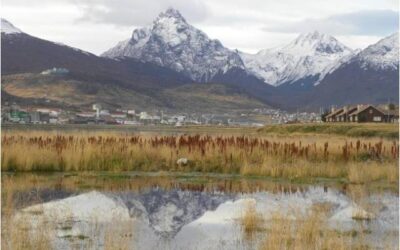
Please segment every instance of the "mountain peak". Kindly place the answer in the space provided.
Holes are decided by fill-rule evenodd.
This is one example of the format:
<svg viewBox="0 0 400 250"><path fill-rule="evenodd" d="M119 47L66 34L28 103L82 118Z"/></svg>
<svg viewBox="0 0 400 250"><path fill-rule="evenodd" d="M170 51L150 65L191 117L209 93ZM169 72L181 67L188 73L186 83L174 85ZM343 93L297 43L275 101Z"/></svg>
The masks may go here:
<svg viewBox="0 0 400 250"><path fill-rule="evenodd" d="M300 34L295 40L294 43L303 45L306 43L310 44L321 43L328 43L337 42L337 40L333 37L329 35L322 33L318 31L314 31L312 32L304 33Z"/></svg>
<svg viewBox="0 0 400 250"><path fill-rule="evenodd" d="M171 7L169 7L164 13L164 14L169 16L180 17L182 16L178 10Z"/></svg>
<svg viewBox="0 0 400 250"><path fill-rule="evenodd" d="M166 10L160 13L156 19L156 22L158 22L163 19L175 19L180 20L186 23L186 21L185 19L178 10L171 7Z"/></svg>
<svg viewBox="0 0 400 250"><path fill-rule="evenodd" d="M312 31L314 32L305 33L301 34L291 43L285 47L285 50L291 51L295 54L300 54L298 55L307 54L311 54L315 53L322 54L330 54L341 53L347 51L353 51L347 47L332 36L322 33L318 31Z"/></svg>
<svg viewBox="0 0 400 250"><path fill-rule="evenodd" d="M397 32L380 40L376 43L367 47L367 48L360 52L358 56L358 60L361 61L363 68L367 67L372 67L376 69L398 69L399 65L399 33Z"/></svg>
<svg viewBox="0 0 400 250"><path fill-rule="evenodd" d="M177 9L169 8L167 10L159 14L153 23L151 28L151 32L147 35L152 35L156 37L165 43L173 47L178 45L187 41L190 37L189 33L196 32L192 26L186 22L184 18Z"/></svg>
<svg viewBox="0 0 400 250"><path fill-rule="evenodd" d="M285 83L289 84L303 80L309 85L310 82L315 81L322 77L340 62L344 58L350 55L353 55L353 51L331 36L317 31L301 34L294 40L285 46L279 48L263 50L253 56L242 55L246 67L252 72L268 83L277 86Z"/></svg>
<svg viewBox="0 0 400 250"><path fill-rule="evenodd" d="M22 33L22 31L14 26L14 25L5 19L1 18L1 33L10 34Z"/></svg>
<svg viewBox="0 0 400 250"><path fill-rule="evenodd" d="M320 40L327 36L329 36L323 33L318 32L320 31L314 30L316 31L305 33L303 33L299 35L298 39L309 40Z"/></svg>
<svg viewBox="0 0 400 250"><path fill-rule="evenodd" d="M205 82L209 81L218 74L224 74L233 68L245 69L243 63L240 57L237 53L226 48L217 40L210 39L205 33L186 22L184 18L177 9L169 8L167 10L159 14L151 26L137 29L133 32L131 39L121 42L114 47L102 54L109 58L130 57L146 62L151 62L161 66L166 67L181 73L195 81L201 82Z"/></svg>

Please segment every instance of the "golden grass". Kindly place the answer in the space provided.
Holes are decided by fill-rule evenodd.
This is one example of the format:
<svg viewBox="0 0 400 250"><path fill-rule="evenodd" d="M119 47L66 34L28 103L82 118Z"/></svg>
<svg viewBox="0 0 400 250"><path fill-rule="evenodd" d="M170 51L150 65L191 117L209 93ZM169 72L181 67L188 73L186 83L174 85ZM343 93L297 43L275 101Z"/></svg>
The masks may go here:
<svg viewBox="0 0 400 250"><path fill-rule="evenodd" d="M250 201L247 205L245 210L243 214L240 218L239 220L239 224L247 241L255 239L254 238L256 233L260 231L262 229L263 219L261 214L256 211L255 203Z"/></svg>
<svg viewBox="0 0 400 250"><path fill-rule="evenodd" d="M268 220L263 220L263 216L253 209L247 209L240 220L244 239L248 239L250 230L253 239L255 238L254 234L258 233L259 240L258 249L265 250L272 250L293 249L297 250L310 249L336 249L340 250L359 249L369 249L368 244L365 240L365 231L361 229L348 232L337 231L327 226L327 215L330 207L323 204L315 204L310 211L305 212L294 209L287 214L282 212L276 212L270 216Z"/></svg>
<svg viewBox="0 0 400 250"><path fill-rule="evenodd" d="M5 232L2 233L2 249L8 250L23 250L30 249L34 250L53 249L57 249L53 242L57 236L53 224L50 220L52 218L46 218L50 221L39 220L32 228L32 217L23 216L17 219L19 220L12 219L12 225L8 224L2 227ZM103 225L105 232L94 231L93 235L85 236L86 235L71 236L71 239L75 238L79 241L79 245L85 249L98 249L99 242L105 242L102 249L107 250L126 250L133 249L134 243L134 236L132 223L129 221L113 222L107 225ZM103 237L103 239L99 239L99 237ZM71 246L75 244L72 242Z"/></svg>
<svg viewBox="0 0 400 250"><path fill-rule="evenodd" d="M112 225L108 225L105 233L104 242L104 250L128 250L133 249L134 241L134 236L132 223L129 221L118 221L116 222L110 224Z"/></svg>
<svg viewBox="0 0 400 250"><path fill-rule="evenodd" d="M28 213L22 212L20 209L24 207L42 202L37 194L39 193L40 189L56 188L57 183L53 186L43 181L41 177L32 175L22 180L11 177L3 177L2 179L1 230L1 249L8 250L22 250L31 249L35 250L52 249L57 249L53 242L57 236L56 229L55 218L42 217L43 211L40 205L37 210ZM134 237L134 220L122 221L117 220L105 225L100 226L96 221L92 221L92 230L91 234L74 236L79 242L79 249L98 249L99 242L104 242L103 249L108 250L124 250L133 249ZM24 193L34 193L28 200L26 196L20 196ZM15 204L19 204L17 208ZM71 242L71 246L75 245Z"/></svg>
<svg viewBox="0 0 400 250"><path fill-rule="evenodd" d="M370 201L371 191L368 185L348 185L345 192L351 199L356 204L356 208L351 218L360 222L354 228L341 230L336 228L333 224L328 222L332 209L334 205L330 203L314 203L309 209L304 210L299 207L287 207L268 214L256 209L253 203L246 207L243 214L239 220L242 231L242 238L247 242L249 238L253 241L258 242L252 246L258 246L257 249L266 250L270 250L293 249L297 250L310 249L336 249L341 250L360 249L375 249L371 244L371 238L369 235L371 232L363 221L373 220L383 206ZM380 242L382 249L393 249L392 240L398 240L398 232L389 232Z"/></svg>
<svg viewBox="0 0 400 250"><path fill-rule="evenodd" d="M391 167L388 165L379 163L378 161L373 163L367 163L363 165L359 164L349 164L347 173L348 179L350 183L359 184L369 183L375 181L382 180L386 180L389 182L394 183L398 182L399 171L398 167Z"/></svg>
<svg viewBox="0 0 400 250"><path fill-rule="evenodd" d="M272 137L191 135L171 136L158 136L125 134L109 132L95 132L91 133L65 132L61 135L56 132L9 131L2 134L2 171L15 171L19 172L40 171L162 171L188 172L221 173L267 176L291 179L312 178L320 177L329 178L345 178L351 182L358 183L381 180L391 182L398 182L398 169L397 165L399 153L398 141L375 139L354 139L331 137ZM187 165L177 164L177 159L184 157L189 160Z"/></svg>
<svg viewBox="0 0 400 250"><path fill-rule="evenodd" d="M2 221L1 228L1 249L19 250L30 249L51 249L51 242L47 225L44 221L39 221L35 227L43 230L33 230L26 222L26 216L22 215L18 219L14 219L14 215L16 214L17 208L15 208L15 201L19 195L19 191L24 190L24 185L19 186L11 179L7 178L2 180L2 194L1 192L2 204L1 217ZM38 199L37 199L32 202L38 202Z"/></svg>
<svg viewBox="0 0 400 250"><path fill-rule="evenodd" d="M48 226L45 222L40 222L36 224L34 229L30 228L25 221L27 218L23 217L16 221L9 218L12 222L2 222L8 224L2 229L7 231L3 233L2 240L2 249L19 250L32 249L36 250L45 249L52 249L52 246Z"/></svg>

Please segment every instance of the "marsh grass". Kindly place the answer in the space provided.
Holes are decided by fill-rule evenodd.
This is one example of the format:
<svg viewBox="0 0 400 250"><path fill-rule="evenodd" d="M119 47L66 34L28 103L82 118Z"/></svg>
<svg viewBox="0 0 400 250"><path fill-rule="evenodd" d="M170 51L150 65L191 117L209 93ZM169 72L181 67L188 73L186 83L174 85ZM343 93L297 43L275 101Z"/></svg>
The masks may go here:
<svg viewBox="0 0 400 250"><path fill-rule="evenodd" d="M117 221L112 223L107 227L105 232L104 243L104 250L129 250L134 248L134 241L135 241L133 229L133 225L131 221Z"/></svg>
<svg viewBox="0 0 400 250"><path fill-rule="evenodd" d="M258 234L258 249L267 250L296 249L294 250L313 249L337 249L341 250L358 249L371 249L369 246L365 236L368 232L362 229L349 231L338 231L329 227L327 220L331 207L326 204L316 204L311 207L310 211L305 212L301 210L293 208L289 213L277 211L268 216L261 214L254 209L246 209L244 214L240 218L243 236L245 240L249 240L249 230L251 233L253 241L255 238L254 234ZM269 219L261 219L264 217Z"/></svg>
<svg viewBox="0 0 400 250"><path fill-rule="evenodd" d="M399 153L399 146L397 141L393 141L377 139L347 139L331 137L314 138L300 137L271 137L187 135L175 136L156 136L134 135L106 132L97 132L86 134L77 132L65 133L61 136L55 132L9 131L2 134L2 171L28 172L33 171L60 171L64 172L77 171L111 171L115 172L128 171L162 171L185 172L220 173L266 176L291 179L322 177L329 178L345 178L354 183L361 183L380 180L392 182L397 182L398 171L397 164ZM177 160L183 157L189 159L187 164L177 164Z"/></svg>
<svg viewBox="0 0 400 250"><path fill-rule="evenodd" d="M39 231L34 231L29 228L27 221L22 220L16 224L8 223L16 213L25 207L44 202L41 197L43 192L50 189L63 191L71 193L79 193L95 188L100 191L113 192L125 191L134 192L141 192L154 187L161 188L167 190L179 188L180 189L207 192L243 192L247 193L265 191L273 193L291 193L307 189L303 185L285 184L256 179L237 179L229 180L218 178L204 182L195 182L181 181L186 178L196 180L197 177L191 176L131 177L119 174L97 174L84 172L79 174L73 173L57 174L25 173L10 175L2 175L2 249L54 249L50 235L54 234L52 225L44 221L38 224ZM365 229L347 232L340 232L332 230L325 230L327 211L332 208L327 204L320 204L313 206L310 214L303 214L298 210L291 211L299 220L292 220L287 214L277 213L270 218L255 209L255 203L248 203L244 210L239 224L246 242L252 242L257 236L262 235L261 246L265 249L351 249L363 244L363 240L359 238L368 233ZM96 249L96 242L104 242L103 249L132 249L131 243L135 241L135 223L116 221L102 231L100 222L94 226L91 233L72 236L65 236L72 242L76 244L78 249ZM368 203L366 198L373 193L381 194L381 190L371 189L371 185L362 185L346 184L343 190L348 196L367 211L373 213L378 212L381 208ZM66 222L58 226L60 230L68 231L72 228L70 216L66 216ZM301 243L302 236L312 243ZM33 212L38 216L42 213L39 208ZM28 235L32 235L37 238L32 241ZM324 238L317 238L321 231ZM312 245L314 240L320 245ZM287 232L293 232L290 238ZM307 221L309 217L315 221ZM317 232L316 237L311 234ZM292 244L299 244L297 248Z"/></svg>
<svg viewBox="0 0 400 250"><path fill-rule="evenodd" d="M3 179L2 177L2 190L1 194L2 202L1 218L2 216L1 231L1 249L11 250L36 249L52 249L49 228L45 221L37 221L34 226L34 228L28 223L26 221L29 215L25 214L21 214L16 220L15 216L17 209L15 205L21 201L19 195L22 190L25 190L29 185L21 183L21 185L15 185L14 180L9 178ZM39 198L34 196L29 199L32 202L40 202ZM36 211L38 216L41 211ZM40 227L40 231L36 229Z"/></svg>
<svg viewBox="0 0 400 250"><path fill-rule="evenodd" d="M49 225L43 221L36 223L33 229L26 221L29 217L23 216L16 220L11 217L7 218L5 226L2 230L6 230L2 237L2 249L18 250L33 249L37 250L42 249L52 249L51 235Z"/></svg>
<svg viewBox="0 0 400 250"><path fill-rule="evenodd" d="M35 210L24 211L23 208L43 202L40 198L40 191L58 186L59 179L54 179L50 185L39 176L32 175L19 181L13 177L2 177L1 232L1 249L8 250L22 250L31 249L35 250L52 249L58 249L59 246L55 245L58 231L68 232L72 230L74 219L72 215L64 214L65 218L61 220L55 217L45 215L41 205L37 206ZM108 223L109 224L99 223L94 218L91 222L91 230L86 234L73 235L67 234L61 237L69 241L71 249L99 249L99 242L103 242L100 249L109 250L117 250L134 249L134 219L123 221L116 220ZM67 182L62 184L59 188L65 188L76 189L75 182L69 183Z"/></svg>
<svg viewBox="0 0 400 250"><path fill-rule="evenodd" d="M54 224L50 217L45 220L36 220L32 221L32 216L28 215L24 215L17 218L8 218L12 221L12 225L8 224L3 226L4 233L2 233L2 249L9 250L23 250L30 249L34 250L53 249L59 249L55 244L57 235ZM134 249L134 233L132 221L115 221L110 223L107 225L102 225L102 230L94 230L92 235L78 234L80 235L66 235L62 237L69 241L71 247L75 246L79 249L99 249L110 250L123 250ZM69 230L68 227L62 230ZM103 241L103 245L98 244ZM102 236L102 240L98 238Z"/></svg>
<svg viewBox="0 0 400 250"><path fill-rule="evenodd" d="M241 228L244 235L245 240L248 241L254 240L255 236L259 232L263 229L262 225L264 221L262 216L258 211L257 213L256 207L254 202L248 202L245 209L244 213L242 215L239 219L239 224Z"/></svg>

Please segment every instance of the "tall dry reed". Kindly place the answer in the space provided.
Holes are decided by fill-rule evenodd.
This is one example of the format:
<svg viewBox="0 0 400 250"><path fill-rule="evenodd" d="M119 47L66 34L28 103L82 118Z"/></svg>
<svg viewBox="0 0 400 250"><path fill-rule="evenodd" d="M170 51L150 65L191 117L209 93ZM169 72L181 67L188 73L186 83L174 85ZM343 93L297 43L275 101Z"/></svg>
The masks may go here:
<svg viewBox="0 0 400 250"><path fill-rule="evenodd" d="M263 250L273 250L292 249L296 250L313 249L336 249L340 250L361 249L372 249L369 246L370 243L366 241L365 231L361 228L350 231L339 231L331 228L328 224L328 216L330 207L322 204L312 206L311 211L305 211L293 209L288 214L278 211L269 216L263 215L252 209L246 209L244 214L240 220L242 228L243 236L245 240L249 240L249 230L251 229L252 234L257 233L257 236L253 236L251 239L256 242L257 248ZM258 217L257 221L252 219ZM268 219L263 219L263 217L268 217Z"/></svg>
<svg viewBox="0 0 400 250"><path fill-rule="evenodd" d="M393 182L397 182L398 171L397 164L399 156L399 146L397 141L369 139L340 140L330 139L301 139L297 140L290 137L281 137L263 138L247 136L210 136L206 135L156 136L128 135L100 132L87 135L79 133L67 133L63 135L43 132L30 133L26 132L10 132L2 135L2 171L146 171L160 171L234 173L290 178L308 178L312 177L347 178L354 182L365 182L383 179ZM177 164L177 160L182 157L188 159L187 164ZM364 170L368 169L369 174L365 175Z"/></svg>

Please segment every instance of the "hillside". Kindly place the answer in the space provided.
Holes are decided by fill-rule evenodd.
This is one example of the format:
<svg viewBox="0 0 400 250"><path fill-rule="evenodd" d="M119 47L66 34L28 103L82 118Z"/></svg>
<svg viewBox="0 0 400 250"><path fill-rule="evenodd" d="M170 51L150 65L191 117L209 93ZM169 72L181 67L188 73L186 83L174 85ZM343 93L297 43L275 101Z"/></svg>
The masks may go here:
<svg viewBox="0 0 400 250"><path fill-rule="evenodd" d="M197 110L204 109L208 111L216 110L247 109L267 106L234 86L221 81L215 92L216 83L205 84L201 87L197 86L192 80L173 70L147 62L141 62L131 58L122 58L115 60L97 56L81 50L35 37L24 33L7 22L2 20L4 22L1 39L2 49L2 102L11 101L16 101L21 104L66 107L77 109L84 107L90 107L92 103L97 102L105 103L112 107L127 107L139 109L150 109ZM62 74L57 73L43 74L53 68L67 70ZM186 88L178 88L188 84Z"/></svg>
<svg viewBox="0 0 400 250"><path fill-rule="evenodd" d="M115 108L121 107L139 109L156 109L188 111L205 111L209 112L216 111L229 111L237 109L251 109L261 107L265 107L265 105L244 93L228 86L220 84L209 84L205 85L191 84L170 88L162 89L149 95L145 95L122 86L116 85L112 86L94 82L77 80L73 77L67 76L57 76L28 73L26 74L16 74L3 76L2 81L2 101L16 101L30 105L50 105L61 107L78 109L83 107L90 108L92 103L99 102L103 103Z"/></svg>

